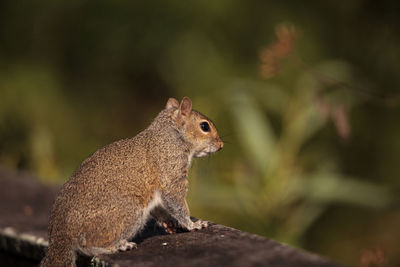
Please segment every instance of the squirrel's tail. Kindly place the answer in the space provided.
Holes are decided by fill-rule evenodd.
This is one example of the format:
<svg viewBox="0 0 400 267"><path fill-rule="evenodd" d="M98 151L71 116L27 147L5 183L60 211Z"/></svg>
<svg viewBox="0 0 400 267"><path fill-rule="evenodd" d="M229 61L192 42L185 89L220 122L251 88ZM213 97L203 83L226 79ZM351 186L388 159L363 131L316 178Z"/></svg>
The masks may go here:
<svg viewBox="0 0 400 267"><path fill-rule="evenodd" d="M49 246L48 250L45 256L42 260L40 264L41 267L61 267L68 266L75 267L76 265L76 253L70 244L66 245L58 243L53 243L53 244Z"/></svg>

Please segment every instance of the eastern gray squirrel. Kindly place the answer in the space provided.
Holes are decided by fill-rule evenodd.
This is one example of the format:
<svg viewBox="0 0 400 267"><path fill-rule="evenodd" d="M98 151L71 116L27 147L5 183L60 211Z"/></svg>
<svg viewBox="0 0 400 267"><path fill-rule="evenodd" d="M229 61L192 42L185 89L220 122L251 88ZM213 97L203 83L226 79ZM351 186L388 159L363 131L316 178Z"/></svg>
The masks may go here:
<svg viewBox="0 0 400 267"><path fill-rule="evenodd" d="M163 216L157 217L157 212L152 213L156 207L173 218L182 227L190 231L207 227L207 222L199 220L192 223L186 199L188 184L187 176L192 157L202 157L221 149L224 145L212 121L199 112L192 109L192 102L188 97L184 97L180 104L176 99L170 98L165 107L154 120L149 127L132 138L120 140L101 148L85 160L62 187L56 199L51 212L49 228L49 248L40 266L75 266L76 255L77 251L90 256L132 249L137 245L129 240L137 234L152 216L159 221L164 220Z"/></svg>

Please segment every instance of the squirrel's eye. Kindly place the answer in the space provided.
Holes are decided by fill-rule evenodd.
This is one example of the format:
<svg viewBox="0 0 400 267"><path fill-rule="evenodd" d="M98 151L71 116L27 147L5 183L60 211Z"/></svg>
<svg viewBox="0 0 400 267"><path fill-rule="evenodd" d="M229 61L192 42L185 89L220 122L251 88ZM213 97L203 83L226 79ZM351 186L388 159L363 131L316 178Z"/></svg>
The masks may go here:
<svg viewBox="0 0 400 267"><path fill-rule="evenodd" d="M203 122L200 123L200 126L203 132L208 132L210 131L210 127L208 123L208 122L203 121Z"/></svg>

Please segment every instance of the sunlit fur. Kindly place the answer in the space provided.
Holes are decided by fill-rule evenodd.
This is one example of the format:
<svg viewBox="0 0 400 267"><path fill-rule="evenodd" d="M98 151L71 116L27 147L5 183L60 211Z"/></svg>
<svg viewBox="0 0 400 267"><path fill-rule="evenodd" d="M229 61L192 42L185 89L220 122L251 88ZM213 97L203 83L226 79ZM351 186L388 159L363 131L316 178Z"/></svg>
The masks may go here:
<svg viewBox="0 0 400 267"><path fill-rule="evenodd" d="M213 123L199 112L192 110L191 100L185 96L180 105L176 99L171 98L149 127L132 138L118 141L101 148L87 158L63 186L54 203L50 219L49 234L49 249L40 266L75 266L76 251L89 255L95 255L133 248L135 244L128 241L142 229L151 215L159 221L164 218L157 218L157 213L151 213L155 209L162 209L171 216L183 227L189 230L200 229L208 224L200 220L191 222L189 209L185 199L188 188L187 175L192 158L205 156L222 148L223 144ZM201 130L200 123L205 120L210 124L210 131L206 133Z"/></svg>

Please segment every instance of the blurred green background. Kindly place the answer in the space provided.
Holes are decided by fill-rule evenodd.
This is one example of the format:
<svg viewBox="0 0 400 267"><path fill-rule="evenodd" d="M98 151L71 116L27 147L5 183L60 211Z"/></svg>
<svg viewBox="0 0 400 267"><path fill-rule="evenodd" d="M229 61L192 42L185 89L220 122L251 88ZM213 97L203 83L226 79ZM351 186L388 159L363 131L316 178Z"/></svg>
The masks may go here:
<svg viewBox="0 0 400 267"><path fill-rule="evenodd" d="M400 34L399 4L395 1L310 1L306 3L281 1L79 1L34 1L0 0L0 167L36 173L46 183L63 183L86 157L100 147L115 140L133 136L146 127L172 96L180 99L185 95L192 98L194 107L213 119L226 145L222 151L208 158L195 160L190 173L191 189L188 197L192 215L261 235L327 256L341 263L357 266L392 266L400 263L400 161Z"/></svg>

